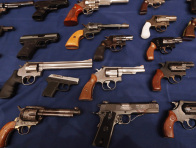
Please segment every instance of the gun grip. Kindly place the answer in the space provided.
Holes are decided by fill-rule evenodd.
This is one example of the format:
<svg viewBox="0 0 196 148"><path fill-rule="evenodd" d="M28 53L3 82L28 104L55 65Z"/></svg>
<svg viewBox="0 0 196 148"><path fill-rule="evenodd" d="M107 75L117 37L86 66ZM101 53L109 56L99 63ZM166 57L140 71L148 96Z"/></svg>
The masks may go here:
<svg viewBox="0 0 196 148"><path fill-rule="evenodd" d="M97 49L96 50L95 54L94 55L94 59L93 57L94 61L103 61L104 57L105 48L106 48L104 43L101 43Z"/></svg>
<svg viewBox="0 0 196 148"><path fill-rule="evenodd" d="M140 11L140 15L145 15L147 12L147 10L149 3L147 0L144 0L141 6Z"/></svg>
<svg viewBox="0 0 196 148"><path fill-rule="evenodd" d="M188 40L193 40L195 37L194 28L195 30L195 23L193 21L189 22L189 23L185 30L184 31L183 35L183 39Z"/></svg>
<svg viewBox="0 0 196 148"><path fill-rule="evenodd" d="M0 98L9 98L13 97L16 93L18 84L22 83L22 78L17 75L18 70L15 70L12 75L5 83L2 88L0 92Z"/></svg>
<svg viewBox="0 0 196 148"><path fill-rule="evenodd" d="M18 52L17 57L18 59L25 60L31 60L33 56L37 49L36 45L32 43L33 44L30 43L28 44L24 44L23 48Z"/></svg>
<svg viewBox="0 0 196 148"><path fill-rule="evenodd" d="M157 48L156 46L152 41L151 44L147 51L146 56L147 56L147 60L151 60L150 61L154 60L154 50L158 49Z"/></svg>
<svg viewBox="0 0 196 148"><path fill-rule="evenodd" d="M58 89L59 83L57 82L48 82L48 84L44 91L43 92L42 96L49 97L53 97L55 93Z"/></svg>
<svg viewBox="0 0 196 148"><path fill-rule="evenodd" d="M43 21L48 13L46 10L42 10L41 8L41 10L39 9L33 14L32 18L37 21Z"/></svg>
<svg viewBox="0 0 196 148"><path fill-rule="evenodd" d="M153 91L161 91L161 80L164 76L163 72L159 69L157 69L156 73L153 78L152 83L152 87Z"/></svg>
<svg viewBox="0 0 196 148"><path fill-rule="evenodd" d="M73 34L72 35L69 39L65 45L66 48L69 49L78 49L79 47L79 42L83 37L82 38L83 34L84 31L83 30L79 30L77 31Z"/></svg>
<svg viewBox="0 0 196 148"><path fill-rule="evenodd" d="M0 139L0 148L2 148L6 147L8 138L11 132L15 129L16 121L12 121L10 122L9 122L3 126L1 130L0 131L0 136L1 134Z"/></svg>
<svg viewBox="0 0 196 148"><path fill-rule="evenodd" d="M64 25L67 26L76 26L78 23L78 18L79 14L83 12L83 8L77 4L74 5L74 6L69 12L67 16L64 21Z"/></svg>
<svg viewBox="0 0 196 148"><path fill-rule="evenodd" d="M83 88L79 98L80 101L92 101L93 99L92 100L93 90L95 85L97 81L97 79L96 75L92 74L90 79L85 85Z"/></svg>
<svg viewBox="0 0 196 148"><path fill-rule="evenodd" d="M150 22L146 22L142 29L141 37L144 39L148 39L150 36L150 31L151 23Z"/></svg>
<svg viewBox="0 0 196 148"><path fill-rule="evenodd" d="M177 118L174 112L173 111L169 111L169 114L164 124L163 130L164 134L165 137L170 138L174 138L174 129L173 131L174 124L177 120Z"/></svg>

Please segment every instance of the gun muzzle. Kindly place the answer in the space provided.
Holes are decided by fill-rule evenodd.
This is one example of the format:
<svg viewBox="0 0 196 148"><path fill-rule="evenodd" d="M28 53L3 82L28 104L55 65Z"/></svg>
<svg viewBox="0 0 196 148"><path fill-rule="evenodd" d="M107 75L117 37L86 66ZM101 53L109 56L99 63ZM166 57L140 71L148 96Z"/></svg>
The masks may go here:
<svg viewBox="0 0 196 148"><path fill-rule="evenodd" d="M14 27L10 26L12 27L6 27L2 26L4 32L5 31L9 31L14 30ZM0 27L1 29L1 25Z"/></svg>
<svg viewBox="0 0 196 148"><path fill-rule="evenodd" d="M194 67L194 63L192 62L187 62L183 63L186 64L187 69L192 68L190 67Z"/></svg>
<svg viewBox="0 0 196 148"><path fill-rule="evenodd" d="M176 21L177 19L177 17L175 16L171 16L167 17L169 20L170 21Z"/></svg>
<svg viewBox="0 0 196 148"><path fill-rule="evenodd" d="M179 43L183 42L182 38L180 37L176 37L178 38L174 38L175 43Z"/></svg>
<svg viewBox="0 0 196 148"><path fill-rule="evenodd" d="M35 4L34 3L34 1L30 1L26 2L21 2L9 3L5 3L4 6L6 8L16 8L22 6L26 6Z"/></svg>
<svg viewBox="0 0 196 148"><path fill-rule="evenodd" d="M129 28L129 24L123 23L125 24L104 24L98 25L99 27L104 28Z"/></svg>
<svg viewBox="0 0 196 148"><path fill-rule="evenodd" d="M126 36L122 35L122 37L120 34L118 37L117 35L115 39L121 41L133 40L133 36L129 35L131 36Z"/></svg>

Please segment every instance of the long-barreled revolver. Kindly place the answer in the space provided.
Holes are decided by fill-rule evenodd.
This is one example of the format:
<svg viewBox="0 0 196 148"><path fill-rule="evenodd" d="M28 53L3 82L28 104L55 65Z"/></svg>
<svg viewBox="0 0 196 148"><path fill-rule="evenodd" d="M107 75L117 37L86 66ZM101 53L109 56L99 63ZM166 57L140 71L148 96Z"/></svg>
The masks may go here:
<svg viewBox="0 0 196 148"><path fill-rule="evenodd" d="M49 75L47 79L46 79L48 83L48 84L44 91L42 95L46 97L53 97L56 92L57 91L61 91L65 92L70 90L70 86L73 85L77 85L79 81L79 78L67 77L59 75L54 74L50 74L52 75ZM59 86L63 85L62 86L62 87Z"/></svg>
<svg viewBox="0 0 196 148"><path fill-rule="evenodd" d="M196 0L187 0L187 2L190 2L190 9L192 13L196 13Z"/></svg>
<svg viewBox="0 0 196 148"><path fill-rule="evenodd" d="M44 116L45 117L51 116L56 117L72 117L75 115L80 115L81 111L76 107L73 109L52 109L39 106L27 106L24 108L22 108L18 106L18 108L20 112L19 117L15 118L15 120L10 122L9 122L2 127L0 131L0 148L6 147L9 134L15 130L15 128L18 132L18 133L22 135L27 134L30 132L30 128L40 123ZM26 128L27 130L27 131L25 130Z"/></svg>
<svg viewBox="0 0 196 148"><path fill-rule="evenodd" d="M6 32L14 30L14 27L10 26L11 27L4 26L0 26L0 38L4 33L5 32Z"/></svg>
<svg viewBox="0 0 196 148"><path fill-rule="evenodd" d="M49 13L53 11L55 11L61 8L65 8L69 6L69 4L68 0L49 0L45 1L39 1L35 2L34 7L35 5L36 11L33 15L32 18L37 21L43 21L47 15Z"/></svg>
<svg viewBox="0 0 196 148"><path fill-rule="evenodd" d="M196 101L182 101L182 100L178 102L171 102L176 106L173 108L174 109L169 111L168 116L165 121L164 124L163 128L164 136L168 138L174 138L174 123L178 121L181 123L184 129L188 130L192 129L196 127L196 125L192 125L190 122L190 120L196 120L196 115L195 117L196 111L195 112L196 106Z"/></svg>
<svg viewBox="0 0 196 148"><path fill-rule="evenodd" d="M195 39L195 35L194 31L195 33L196 22L196 18L192 18L191 22L190 20L189 22L183 33L183 40L190 41L194 39Z"/></svg>
<svg viewBox="0 0 196 148"><path fill-rule="evenodd" d="M99 82L100 83L102 84L102 88L105 90L113 90L116 88L116 84L118 81L122 81L122 75L127 74L135 74L138 72L145 72L144 66L142 64L141 66L131 67L103 67L94 74L92 74L90 79L85 85L83 88L79 98L79 100L84 101L91 101L93 100L92 95L93 95L93 91L95 84ZM114 82L114 84L113 86L111 82Z"/></svg>
<svg viewBox="0 0 196 148"><path fill-rule="evenodd" d="M155 74L152 80L152 87L153 91L161 91L161 79L163 78L167 78L170 83L173 84L179 83L181 81L182 77L186 75L186 70L191 68L194 67L194 63L192 62L178 62L174 61L176 62L167 61L166 63L159 63L163 66L162 67L161 69L157 69Z"/></svg>
<svg viewBox="0 0 196 148"><path fill-rule="evenodd" d="M157 8L161 6L161 4L165 3L165 0L144 0L141 6L140 11L140 15L144 15L148 12L147 11L148 6L153 6L151 7Z"/></svg>
<svg viewBox="0 0 196 148"><path fill-rule="evenodd" d="M93 142L93 146L108 148L109 146L113 131L115 125L118 124L128 124L135 119L140 116L146 114L150 114L159 113L159 106L157 102L155 101L154 101L147 103L109 103L105 101L104 100L103 104L99 104L100 109L98 113L96 114L100 117L100 121L97 127L98 127L98 130L95 137ZM123 117L126 116L130 119L127 122L123 120ZM138 115L133 118L130 117L134 114Z"/></svg>
<svg viewBox="0 0 196 148"><path fill-rule="evenodd" d="M150 37L150 29L151 27L155 27L156 31L161 32L162 32L166 31L167 27L168 25L169 27L169 22L174 21L178 20L177 19L177 17L176 16L160 15L153 15L151 19L149 20L147 20L142 29L141 37L144 39L146 39Z"/></svg>
<svg viewBox="0 0 196 148"><path fill-rule="evenodd" d="M150 46L147 51L146 54L147 60L151 61L154 60L154 51L156 50L160 50L162 54L166 54L171 53L168 50L168 49L171 50L174 48L175 48L175 44L177 43L181 43L182 42L182 38L180 37L175 38L173 37L158 37L160 38L155 38L151 40L151 42Z"/></svg>
<svg viewBox="0 0 196 148"><path fill-rule="evenodd" d="M79 47L79 41L84 38L89 39L93 39L95 34L98 34L102 29L115 28L129 28L129 24L109 24L93 23L89 23L86 25L83 24L84 28L83 30L79 30L72 34L72 35L69 39L65 45L66 48L69 49L78 49Z"/></svg>
<svg viewBox="0 0 196 148"><path fill-rule="evenodd" d="M84 14L88 15L94 13L92 12L99 9L99 6L104 5L111 5L113 3L127 3L130 1L128 0L97 0L99 1L95 0L83 0L81 1L80 1L76 4L74 6L69 12L67 16L64 21L64 25L69 26L76 26L78 23L78 18L79 14L83 13Z"/></svg>
<svg viewBox="0 0 196 148"><path fill-rule="evenodd" d="M0 92L0 98L9 98L13 97L16 93L18 84L29 85L33 84L35 81L36 77L41 76L43 70L56 69L68 69L87 68L92 68L92 59L88 59L90 60L76 61L69 61L51 62L27 62L20 68L19 69L14 71L12 75L5 83L2 88Z"/></svg>
<svg viewBox="0 0 196 148"><path fill-rule="evenodd" d="M107 38L103 41L101 43L98 48L97 48L93 59L96 61L102 61L104 58L104 53L107 48L108 48L113 52L118 52L122 50L123 46L127 45L126 44L126 41L131 40L133 40L133 36L129 35L111 35L113 36L105 37Z"/></svg>
<svg viewBox="0 0 196 148"><path fill-rule="evenodd" d="M24 45L22 49L21 49L17 55L17 58L23 60L31 60L33 56L37 49L42 48L48 47L47 46L47 44L51 43L58 42L60 38L60 35L57 33L52 33L50 34L41 34L29 35L25 35L20 38L20 42L23 46Z"/></svg>
<svg viewBox="0 0 196 148"><path fill-rule="evenodd" d="M23 1L25 2L21 2L7 3L0 3L0 15L8 12L9 9L18 8L19 7L32 5L35 3L32 1L25 1L27 2Z"/></svg>

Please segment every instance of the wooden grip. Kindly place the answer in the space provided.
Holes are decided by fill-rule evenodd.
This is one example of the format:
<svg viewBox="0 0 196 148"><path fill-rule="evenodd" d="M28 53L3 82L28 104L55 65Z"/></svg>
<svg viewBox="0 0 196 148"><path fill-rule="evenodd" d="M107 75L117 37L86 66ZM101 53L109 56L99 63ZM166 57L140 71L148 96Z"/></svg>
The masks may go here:
<svg viewBox="0 0 196 148"><path fill-rule="evenodd" d="M173 131L174 124L177 120L177 118L174 112L173 111L169 111L169 114L164 124L163 130L164 134L165 137L170 138L174 138L174 129Z"/></svg>
<svg viewBox="0 0 196 148"><path fill-rule="evenodd" d="M6 147L6 145L9 135L15 128L16 122L14 121L10 121L12 122L9 122L3 126L1 130L0 131L0 148Z"/></svg>
<svg viewBox="0 0 196 148"><path fill-rule="evenodd" d="M154 60L154 50L158 49L157 48L156 46L152 41L151 44L147 51L146 56L147 56L147 60L151 60L150 61Z"/></svg>
<svg viewBox="0 0 196 148"><path fill-rule="evenodd" d="M79 30L77 31L73 34L72 35L69 39L65 45L66 48L69 49L78 49L79 47L79 42L83 37L83 30Z"/></svg>
<svg viewBox="0 0 196 148"><path fill-rule="evenodd" d="M147 8L149 4L149 2L145 0L144 0L141 6L140 11L140 15L145 15L147 12Z"/></svg>
<svg viewBox="0 0 196 148"><path fill-rule="evenodd" d="M187 39L187 38L191 40L195 38L195 34L194 31L195 27L196 23L195 25L196 21L195 23L192 19L192 21L190 21L188 25L184 31L183 36L183 38Z"/></svg>
<svg viewBox="0 0 196 148"><path fill-rule="evenodd" d="M157 69L156 73L153 78L152 83L152 87L153 91L161 91L161 80L164 76L163 72L159 69Z"/></svg>
<svg viewBox="0 0 196 148"><path fill-rule="evenodd" d="M95 85L97 81L97 78L95 74L92 74L90 79L85 85L83 88L79 98L80 101L92 101L93 99L92 100L93 90Z"/></svg>
<svg viewBox="0 0 196 148"><path fill-rule="evenodd" d="M83 12L83 8L77 4L74 5L74 6L69 12L67 16L64 21L64 25L67 26L76 26L78 23L78 18L79 14Z"/></svg>

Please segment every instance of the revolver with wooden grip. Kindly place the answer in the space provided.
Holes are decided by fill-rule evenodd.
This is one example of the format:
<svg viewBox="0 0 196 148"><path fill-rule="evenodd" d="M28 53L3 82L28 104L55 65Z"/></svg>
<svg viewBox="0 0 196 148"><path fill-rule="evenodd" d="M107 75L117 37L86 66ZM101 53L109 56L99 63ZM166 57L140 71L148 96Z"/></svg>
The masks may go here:
<svg viewBox="0 0 196 148"><path fill-rule="evenodd" d="M192 18L191 22L190 20L189 22L183 33L183 40L190 41L194 39L195 39L195 33L194 33L196 25L196 18Z"/></svg>
<svg viewBox="0 0 196 148"><path fill-rule="evenodd" d="M194 63L192 62L174 62L168 61L165 63L159 63L163 66L162 67L161 69L157 69L156 73L153 78L152 81L152 90L155 91L161 91L161 79L163 78L167 78L170 83L173 84L179 83L181 81L182 77L186 75L186 70L191 68L194 67Z"/></svg>
<svg viewBox="0 0 196 148"><path fill-rule="evenodd" d="M69 12L67 16L64 21L64 25L67 26L76 26L78 23L78 16L82 13L86 15L92 14L93 12L94 11L99 9L99 6L104 5L111 5L113 3L127 3L130 1L128 0L97 0L99 1L95 0L84 0L80 1L76 4L74 6Z"/></svg>
<svg viewBox="0 0 196 148"><path fill-rule="evenodd" d="M51 116L56 117L72 117L75 115L80 115L81 111L76 107L73 109L52 109L46 108L39 106L27 106L24 108L22 108L18 106L18 108L20 112L19 117L15 118L15 120L10 122L9 122L2 127L0 131L0 148L2 148L6 147L8 138L11 132L12 132L16 129L18 132L18 133L22 135L27 134L30 132L31 126L34 126L40 123L44 116L45 117ZM26 129L28 130L25 130Z"/></svg>
<svg viewBox="0 0 196 148"><path fill-rule="evenodd" d="M151 61L154 60L154 51L156 50L160 50L160 51L162 54L166 54L171 53L166 49L173 50L171 49L175 48L175 44L177 43L181 43L182 42L182 38L180 37L176 38L172 37L158 37L160 38L156 38L152 39L149 47L146 53L147 60Z"/></svg>
<svg viewBox="0 0 196 148"><path fill-rule="evenodd" d="M165 121L164 124L163 129L164 137L170 138L174 138L174 123L178 121L179 122L181 123L184 129L189 130L190 130L196 127L195 123L193 126L190 122L190 120L192 120L196 121L196 115L195 117L196 111L196 101L182 101L182 100L178 102L171 102L175 105L174 109L169 111L168 116Z"/></svg>
<svg viewBox="0 0 196 148"><path fill-rule="evenodd" d="M192 13L196 13L196 0L187 0L187 2L190 2L190 9Z"/></svg>
<svg viewBox="0 0 196 148"><path fill-rule="evenodd" d="M80 101L92 101L93 99L93 90L96 83L101 83L104 90L114 90L116 87L116 82L121 81L122 81L122 75L125 74L135 74L138 72L145 72L144 66L142 64L141 66L131 67L103 67L94 74L92 74L90 79L85 85L83 88L79 98ZM114 84L113 86L111 83L112 81Z"/></svg>

